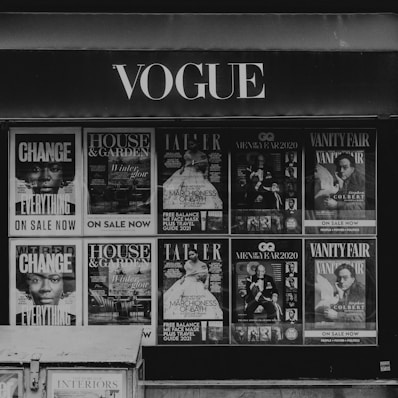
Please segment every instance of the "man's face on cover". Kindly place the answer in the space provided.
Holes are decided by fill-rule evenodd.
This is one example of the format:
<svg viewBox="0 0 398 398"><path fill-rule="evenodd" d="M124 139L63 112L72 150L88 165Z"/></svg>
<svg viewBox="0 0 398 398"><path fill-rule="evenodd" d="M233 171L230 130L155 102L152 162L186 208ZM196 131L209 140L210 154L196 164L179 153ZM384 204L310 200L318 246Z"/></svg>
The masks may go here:
<svg viewBox="0 0 398 398"><path fill-rule="evenodd" d="M355 169L355 168L351 166L351 163L349 159L343 158L344 159L340 159L337 166L337 172L340 178L341 178L344 180L345 180L350 177L353 172Z"/></svg>
<svg viewBox="0 0 398 398"><path fill-rule="evenodd" d="M256 274L258 278L263 278L265 274L265 267L263 265L260 265L257 267Z"/></svg>
<svg viewBox="0 0 398 398"><path fill-rule="evenodd" d="M338 284L340 288L344 291L345 291L350 288L353 283L354 283L355 279L351 274L351 272L347 269L341 269L338 274L337 281Z"/></svg>
<svg viewBox="0 0 398 398"><path fill-rule="evenodd" d="M35 305L40 305L59 305L58 304L63 292L63 279L62 274L58 273L44 273L40 274L28 274L28 281L29 291L33 299Z"/></svg>
<svg viewBox="0 0 398 398"><path fill-rule="evenodd" d="M27 180L31 185L34 193L39 194L57 194L63 180L63 169L61 163L35 163L32 167L27 174Z"/></svg>

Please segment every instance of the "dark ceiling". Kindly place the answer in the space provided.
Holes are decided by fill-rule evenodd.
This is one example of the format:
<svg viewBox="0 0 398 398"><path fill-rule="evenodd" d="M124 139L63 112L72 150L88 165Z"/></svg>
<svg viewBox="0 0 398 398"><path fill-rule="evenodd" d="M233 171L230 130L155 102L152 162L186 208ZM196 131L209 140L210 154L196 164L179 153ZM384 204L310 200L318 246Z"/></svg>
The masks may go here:
<svg viewBox="0 0 398 398"><path fill-rule="evenodd" d="M0 5L0 12L117 12L162 13L166 12L175 13L185 12L216 13L247 13L258 12L283 13L287 12L302 13L320 12L325 13L378 12L398 12L398 1L376 0L305 0L239 0L200 0L196 1L188 0L183 1L179 0L140 0L60 0L56 1L44 0L29 1L23 0L1 0Z"/></svg>

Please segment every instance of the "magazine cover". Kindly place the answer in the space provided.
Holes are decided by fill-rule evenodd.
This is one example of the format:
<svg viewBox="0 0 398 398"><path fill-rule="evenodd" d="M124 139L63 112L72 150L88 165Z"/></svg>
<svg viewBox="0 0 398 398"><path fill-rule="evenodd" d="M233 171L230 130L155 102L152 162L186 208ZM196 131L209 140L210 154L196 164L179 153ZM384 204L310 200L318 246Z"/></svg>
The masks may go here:
<svg viewBox="0 0 398 398"><path fill-rule="evenodd" d="M158 275L160 296L159 301L159 311L158 344L229 344L229 314L228 287L229 282L228 269L228 255L229 247L227 239L179 239L167 240L159 239L159 266Z"/></svg>
<svg viewBox="0 0 398 398"><path fill-rule="evenodd" d="M84 231L86 235L123 235L130 234L149 235L155 233L154 215L156 210L155 199L154 176L154 138L153 129L147 128L86 128L84 132L84 150L85 170Z"/></svg>
<svg viewBox="0 0 398 398"><path fill-rule="evenodd" d="M255 344L280 345L303 344L302 329L302 241L298 239L232 239L232 344Z"/></svg>
<svg viewBox="0 0 398 398"><path fill-rule="evenodd" d="M21 398L23 395L23 375L22 370L10 370L2 369L0 372L0 398Z"/></svg>
<svg viewBox="0 0 398 398"><path fill-rule="evenodd" d="M231 154L231 234L301 234L302 218L302 131L275 129L268 130L248 129L234 132Z"/></svg>
<svg viewBox="0 0 398 398"><path fill-rule="evenodd" d="M63 369L61 370L49 370L47 376L47 394L49 398L74 398L78 397L83 398L126 398L126 370L103 370L91 369L67 370Z"/></svg>
<svg viewBox="0 0 398 398"><path fill-rule="evenodd" d="M306 288L306 321L305 344L320 344L324 345L343 344L352 345L357 344L377 344L376 319L376 239L318 239L316 240L306 240L306 268L305 272Z"/></svg>
<svg viewBox="0 0 398 398"><path fill-rule="evenodd" d="M10 128L10 168L9 189L10 197L9 230L11 236L68 235L81 235L81 190L82 182L80 177L82 168L80 148L81 148L81 139L80 128L43 127Z"/></svg>
<svg viewBox="0 0 398 398"><path fill-rule="evenodd" d="M190 233L195 234L228 233L228 152L226 146L226 137L219 132L213 130L177 129L159 129L157 143L158 165L159 209L158 232L167 234Z"/></svg>
<svg viewBox="0 0 398 398"><path fill-rule="evenodd" d="M10 239L10 324L26 326L73 326L82 324L82 314L81 285L82 281L81 256L81 244L79 240L67 239L41 239Z"/></svg>
<svg viewBox="0 0 398 398"><path fill-rule="evenodd" d="M85 300L85 325L136 325L143 329L142 345L154 345L156 341L156 316L154 312L156 308L156 278L154 270L156 269L155 254L156 248L154 239L146 238L98 238L94 239L85 239L84 243L85 251L86 290L84 294Z"/></svg>
<svg viewBox="0 0 398 398"><path fill-rule="evenodd" d="M305 233L316 234L376 234L376 228L376 142L376 131L369 129L330 129L308 132L305 152L306 166L305 200L306 206Z"/></svg>

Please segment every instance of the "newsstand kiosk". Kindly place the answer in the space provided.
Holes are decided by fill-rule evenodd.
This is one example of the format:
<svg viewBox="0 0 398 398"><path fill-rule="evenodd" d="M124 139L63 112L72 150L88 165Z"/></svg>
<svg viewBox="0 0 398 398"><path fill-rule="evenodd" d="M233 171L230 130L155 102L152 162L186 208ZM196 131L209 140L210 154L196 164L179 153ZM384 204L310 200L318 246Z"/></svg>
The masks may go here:
<svg viewBox="0 0 398 398"><path fill-rule="evenodd" d="M143 398L143 391L141 382L143 371L142 364L141 332L136 328L113 328L109 330L95 326L91 328L75 327L72 334L64 327L52 327L44 333L41 327L32 327L28 339L23 328L13 327L0 327L1 338L0 347L0 394L1 398L43 397L73 397L132 398Z"/></svg>
<svg viewBox="0 0 398 398"><path fill-rule="evenodd" d="M398 224L396 185L398 181L398 16L393 14L194 14L4 13L0 15L0 171L3 199L0 209L0 249L3 262L0 295L0 363L8 369L2 373L1 398L71 398L128 398L141 396L142 356L145 360L145 398L208 397L397 397L398 373L397 281L398 277L396 232ZM42 294L37 286L51 283L58 286L53 296Z"/></svg>

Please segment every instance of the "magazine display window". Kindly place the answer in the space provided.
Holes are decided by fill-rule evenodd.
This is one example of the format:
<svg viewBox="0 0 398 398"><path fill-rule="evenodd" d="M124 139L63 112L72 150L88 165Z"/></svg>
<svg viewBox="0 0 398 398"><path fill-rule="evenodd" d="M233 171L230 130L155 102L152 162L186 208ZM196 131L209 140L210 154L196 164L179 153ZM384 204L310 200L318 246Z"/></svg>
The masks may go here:
<svg viewBox="0 0 398 398"><path fill-rule="evenodd" d="M134 128L56 128L25 127L10 129L10 253L10 324L27 326L126 325L146 326L144 345L168 344L345 345L377 345L376 191L376 129L318 129L244 128L237 129L219 128L162 129ZM212 234L211 240L199 237Z"/></svg>
<svg viewBox="0 0 398 398"><path fill-rule="evenodd" d="M9 97L0 100L3 145L8 149L8 228L4 235L8 253L8 324L27 336L38 327L44 336L54 327L71 336L78 330L139 334L153 378L167 378L176 371L182 379L192 377L181 361L167 368L165 359L174 355L200 360L218 353L209 368L200 370L198 378L208 378L211 372L222 378L219 361L258 351L275 359L276 366L266 378L279 378L276 368L283 363L280 352L309 357L308 365L286 365L287 377L328 377L337 365L341 376L358 377L358 371L339 362L340 355L349 347L366 365L366 374L376 378L392 340L393 327L386 318L386 300L379 295L380 283L392 286L379 264L386 260L391 237L379 237L387 225L379 185L396 176L385 154L392 154L394 119L380 120L380 113L394 115L397 94L390 88L398 62L397 52L364 52L360 42L354 51L293 51L249 50L239 43L236 50L216 51L212 49L144 51L140 48L92 51L2 50L12 68L10 80L4 82ZM125 398L127 374L104 369L84 372L89 380L109 377L121 396L100 390L111 398ZM245 370L232 369L229 378L261 378L260 359L254 359ZM57 389L65 375L62 370L48 370L50 395L65 394ZM18 99L13 81L18 77L27 94ZM31 95L41 87L46 87L33 108ZM29 71L21 72L20 59L30 63ZM367 359L369 351L377 356L373 361ZM393 177L380 176L387 168ZM319 368L311 364L321 358ZM72 100L78 90L79 101ZM56 79L62 69L63 79Z"/></svg>

